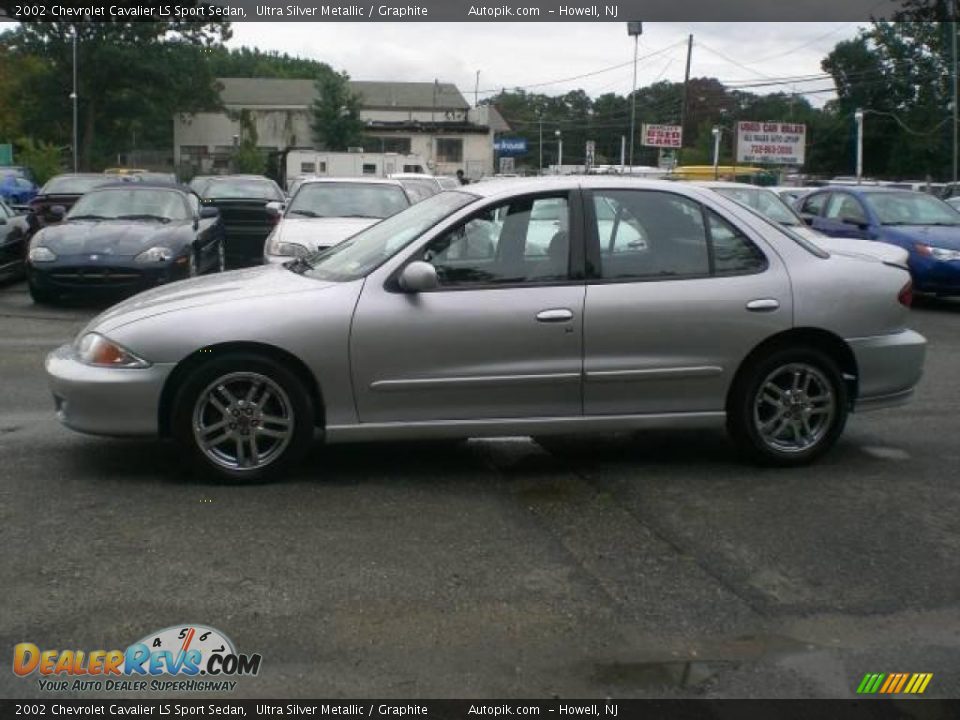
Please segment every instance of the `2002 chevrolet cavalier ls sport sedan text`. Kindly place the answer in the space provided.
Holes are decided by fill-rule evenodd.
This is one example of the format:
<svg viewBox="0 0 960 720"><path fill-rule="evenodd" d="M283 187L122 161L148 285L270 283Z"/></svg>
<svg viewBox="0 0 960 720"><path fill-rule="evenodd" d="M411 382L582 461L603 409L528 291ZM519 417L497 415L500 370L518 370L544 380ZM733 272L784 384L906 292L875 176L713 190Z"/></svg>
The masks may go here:
<svg viewBox="0 0 960 720"><path fill-rule="evenodd" d="M725 423L734 440L758 460L782 466L808 462L828 449L842 432L849 411L904 403L922 374L925 339L906 327L911 283L906 269L882 260L829 254L747 208L706 189L674 184L599 177L493 181L435 195L325 251L286 263L184 281L140 294L100 314L69 344L49 354L46 364L59 418L67 427L94 434L174 436L212 474L236 481L276 476L304 453L319 428L327 442L712 426Z"/></svg>

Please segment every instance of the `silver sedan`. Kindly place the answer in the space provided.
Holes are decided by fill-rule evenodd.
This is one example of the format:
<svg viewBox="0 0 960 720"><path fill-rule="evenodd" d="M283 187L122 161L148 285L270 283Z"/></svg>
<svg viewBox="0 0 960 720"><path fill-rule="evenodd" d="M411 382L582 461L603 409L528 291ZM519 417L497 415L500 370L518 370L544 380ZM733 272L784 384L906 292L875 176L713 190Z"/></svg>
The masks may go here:
<svg viewBox="0 0 960 720"><path fill-rule="evenodd" d="M51 353L45 363L60 420L71 429L95 434L175 437L206 472L237 482L275 477L301 456L318 433L329 442L724 426L746 454L766 464L791 465L812 461L835 443L850 412L906 402L922 374L925 338L907 328L911 282L906 268L876 258L833 256L751 210L705 188L629 179L565 178L493 181L435 195L327 250L288 262L185 281L142 293L102 313L70 344ZM538 217L546 210L557 216L556 229L546 243Z"/></svg>

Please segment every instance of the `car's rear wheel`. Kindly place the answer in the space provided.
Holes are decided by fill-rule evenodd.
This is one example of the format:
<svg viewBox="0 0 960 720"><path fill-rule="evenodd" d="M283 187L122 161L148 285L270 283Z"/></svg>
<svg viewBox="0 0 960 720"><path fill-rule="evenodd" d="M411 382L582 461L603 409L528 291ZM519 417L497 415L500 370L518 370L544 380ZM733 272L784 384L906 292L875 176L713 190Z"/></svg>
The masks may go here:
<svg viewBox="0 0 960 720"><path fill-rule="evenodd" d="M840 370L829 356L814 348L784 348L757 359L742 370L732 391L728 408L728 430L738 445L756 460L765 464L788 466L805 464L819 457L833 445L843 431L848 411L848 393Z"/></svg>
<svg viewBox="0 0 960 720"><path fill-rule="evenodd" d="M260 482L275 478L301 458L313 439L314 411L309 394L299 378L281 365L264 356L236 353L211 361L192 373L177 394L173 414L173 434L190 452L196 465L206 474L231 482Z"/></svg>

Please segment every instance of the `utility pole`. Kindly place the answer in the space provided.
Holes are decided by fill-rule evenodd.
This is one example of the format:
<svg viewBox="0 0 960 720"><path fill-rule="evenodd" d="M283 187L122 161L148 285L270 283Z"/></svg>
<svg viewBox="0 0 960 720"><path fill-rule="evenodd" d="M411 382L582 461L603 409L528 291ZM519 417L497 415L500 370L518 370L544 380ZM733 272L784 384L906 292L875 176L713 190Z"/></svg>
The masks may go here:
<svg viewBox="0 0 960 720"><path fill-rule="evenodd" d="M856 124L857 136L856 161L856 175L857 185L861 184L862 179L863 159L863 127L864 111L858 107L854 114Z"/></svg>
<svg viewBox="0 0 960 720"><path fill-rule="evenodd" d="M952 7L953 18L950 24L951 32L952 62L952 97L953 125L952 136L953 140L952 147L952 180L955 184L958 179L958 122L960 110L958 106L958 49L957 28L958 6L957 0L953 0Z"/></svg>
<svg viewBox="0 0 960 720"><path fill-rule="evenodd" d="M475 107L479 107L479 102L478 98L479 90L480 70L476 70L475 93Z"/></svg>
<svg viewBox="0 0 960 720"><path fill-rule="evenodd" d="M714 126L711 131L714 139L713 158L714 180L718 180L719 155L719 151L721 135L721 128L717 126Z"/></svg>
<svg viewBox="0 0 960 720"><path fill-rule="evenodd" d="M626 143L626 137L621 135L620 165L621 167L621 174L625 173L625 165Z"/></svg>
<svg viewBox="0 0 960 720"><path fill-rule="evenodd" d="M538 176L543 174L543 124L542 111L538 111L539 135L539 153Z"/></svg>
<svg viewBox="0 0 960 720"><path fill-rule="evenodd" d="M688 35L688 44L685 74L681 102L681 117L680 121L681 127L681 146L678 150L677 155L677 166L682 165L682 145L686 121L687 106L688 100L688 89L691 67L693 40L693 34Z"/></svg>
<svg viewBox="0 0 960 720"><path fill-rule="evenodd" d="M639 37L642 33L642 22L627 22L628 35L634 37L635 43L633 65L633 83L631 97L630 147L629 152L629 156L631 171L634 163L634 150L635 134L636 112L636 96L637 74L638 47Z"/></svg>
<svg viewBox="0 0 960 720"><path fill-rule="evenodd" d="M561 130L555 130L555 135L558 141L558 174L563 174L562 166L563 164L563 143Z"/></svg>
<svg viewBox="0 0 960 720"><path fill-rule="evenodd" d="M73 89L70 97L72 101L73 117L73 169L74 173L78 173L78 104L77 81L77 54L78 32L77 25L73 23L73 41L72 45L73 65Z"/></svg>

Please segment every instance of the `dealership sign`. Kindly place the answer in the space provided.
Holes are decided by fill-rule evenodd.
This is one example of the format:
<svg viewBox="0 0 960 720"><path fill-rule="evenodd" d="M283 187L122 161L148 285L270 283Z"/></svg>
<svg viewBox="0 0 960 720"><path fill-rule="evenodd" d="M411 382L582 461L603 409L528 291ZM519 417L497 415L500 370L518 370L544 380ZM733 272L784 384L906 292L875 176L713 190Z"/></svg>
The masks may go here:
<svg viewBox="0 0 960 720"><path fill-rule="evenodd" d="M527 140L524 138L500 138L495 141L493 146L495 151L501 155L512 156L523 155L527 153Z"/></svg>
<svg viewBox="0 0 960 720"><path fill-rule="evenodd" d="M745 121L737 123L737 163L754 164L803 165L805 157L806 129L805 124L773 122L755 122Z"/></svg>
<svg viewBox="0 0 960 720"><path fill-rule="evenodd" d="M678 125L670 125L642 124L642 145L651 147L674 148L680 148L682 145L682 127Z"/></svg>

